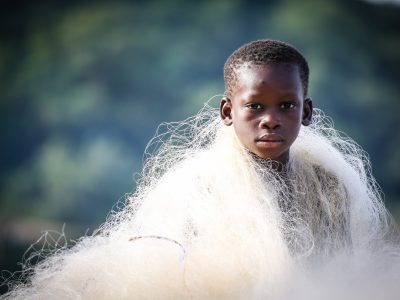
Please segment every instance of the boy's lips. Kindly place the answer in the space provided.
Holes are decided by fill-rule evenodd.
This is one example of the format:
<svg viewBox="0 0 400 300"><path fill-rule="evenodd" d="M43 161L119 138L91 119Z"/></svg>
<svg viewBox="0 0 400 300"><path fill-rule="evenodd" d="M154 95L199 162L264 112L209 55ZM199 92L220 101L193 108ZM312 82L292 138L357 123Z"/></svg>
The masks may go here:
<svg viewBox="0 0 400 300"><path fill-rule="evenodd" d="M269 143L267 142L274 143L280 143L284 141L283 137L281 135L273 133L269 134L265 134L261 136L261 137L256 140L256 142L264 142Z"/></svg>
<svg viewBox="0 0 400 300"><path fill-rule="evenodd" d="M256 139L256 144L261 147L264 148L273 148L280 147L280 146L284 141L283 137L278 134L266 134Z"/></svg>

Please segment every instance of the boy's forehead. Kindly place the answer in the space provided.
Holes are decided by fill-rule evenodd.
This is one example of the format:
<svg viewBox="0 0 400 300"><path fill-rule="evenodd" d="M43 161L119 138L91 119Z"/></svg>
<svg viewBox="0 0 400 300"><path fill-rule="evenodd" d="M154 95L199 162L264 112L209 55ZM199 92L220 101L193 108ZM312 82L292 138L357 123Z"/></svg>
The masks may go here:
<svg viewBox="0 0 400 300"><path fill-rule="evenodd" d="M260 64L248 63L246 62L237 67L235 71L236 75L236 81L233 87L233 94L238 88L246 86L255 85L262 85L267 83L266 78L275 81L280 82L284 82L291 78L295 77L300 85L301 81L299 68L297 65L289 63L272 63Z"/></svg>

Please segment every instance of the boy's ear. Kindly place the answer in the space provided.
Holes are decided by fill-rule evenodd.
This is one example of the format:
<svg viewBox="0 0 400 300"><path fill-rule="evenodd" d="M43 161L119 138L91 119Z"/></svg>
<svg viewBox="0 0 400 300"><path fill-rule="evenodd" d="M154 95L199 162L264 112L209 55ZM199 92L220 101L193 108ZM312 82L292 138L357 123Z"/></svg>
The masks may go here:
<svg viewBox="0 0 400 300"><path fill-rule="evenodd" d="M305 127L306 126L310 125L312 117L313 109L312 101L311 98L306 98L304 101L303 108L302 123Z"/></svg>
<svg viewBox="0 0 400 300"><path fill-rule="evenodd" d="M232 125L233 121L232 120L232 103L230 99L228 97L224 96L221 100L220 107L220 116L223 122L226 126L228 126Z"/></svg>

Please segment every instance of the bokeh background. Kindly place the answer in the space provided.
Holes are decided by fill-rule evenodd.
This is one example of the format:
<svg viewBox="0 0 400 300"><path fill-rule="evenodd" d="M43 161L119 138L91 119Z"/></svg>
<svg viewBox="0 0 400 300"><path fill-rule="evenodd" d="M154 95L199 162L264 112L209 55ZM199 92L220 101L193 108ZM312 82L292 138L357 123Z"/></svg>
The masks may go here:
<svg viewBox="0 0 400 300"><path fill-rule="evenodd" d="M134 173L140 171L145 146L160 122L181 120L198 111L211 96L223 93L222 67L227 56L242 44L255 39L272 38L288 41L300 49L308 59L311 67L310 95L315 105L334 119L336 127L354 138L370 155L374 173L385 194L385 201L395 218L400 219L400 6L394 2L350 0L280 0L260 1L238 0L212 1L157 0L141 1L68 1L2 2L0 12L0 254L0 270L19 270L23 252L47 230L64 231L68 240L92 233L118 201L135 188Z"/></svg>

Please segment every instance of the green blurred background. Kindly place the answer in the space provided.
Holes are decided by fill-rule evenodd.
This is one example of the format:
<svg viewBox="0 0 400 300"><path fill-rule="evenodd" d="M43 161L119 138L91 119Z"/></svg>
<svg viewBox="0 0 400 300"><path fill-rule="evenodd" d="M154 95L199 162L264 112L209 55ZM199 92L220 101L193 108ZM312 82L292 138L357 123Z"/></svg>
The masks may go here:
<svg viewBox="0 0 400 300"><path fill-rule="evenodd" d="M385 194L385 200L393 215L400 221L400 86L400 6L392 3L386 4L352 0L259 1L239 0L213 1L71 1L26 2L1 3L0 25L0 270L18 270L23 252L47 230L65 231L68 239L90 233L102 222L118 200L135 188L134 173L140 171L144 148L160 122L181 120L198 111L211 96L223 93L222 67L227 56L242 44L255 39L272 38L288 41L300 49L309 60L311 71L310 93L316 107L321 108L335 120L336 127L354 138L370 155L374 173Z"/></svg>

